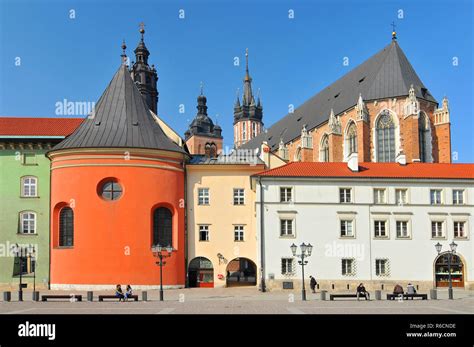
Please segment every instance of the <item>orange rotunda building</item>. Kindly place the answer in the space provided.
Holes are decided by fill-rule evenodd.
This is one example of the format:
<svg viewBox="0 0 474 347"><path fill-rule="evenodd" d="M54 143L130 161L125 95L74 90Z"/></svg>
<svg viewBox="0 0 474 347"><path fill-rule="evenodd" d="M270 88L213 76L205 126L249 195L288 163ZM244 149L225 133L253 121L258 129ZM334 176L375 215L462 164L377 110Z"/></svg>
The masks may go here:
<svg viewBox="0 0 474 347"><path fill-rule="evenodd" d="M51 163L51 264L50 277L52 289L109 288L117 284L129 284L138 288L153 288L160 285L160 270L152 250L153 245L173 246L172 255L167 259L162 284L168 287L185 287L185 248L184 163L188 155L182 144L174 140L163 130L139 89L139 84L134 81L127 66L123 62L96 105L94 113L84 120L74 133L56 146L48 153Z"/></svg>

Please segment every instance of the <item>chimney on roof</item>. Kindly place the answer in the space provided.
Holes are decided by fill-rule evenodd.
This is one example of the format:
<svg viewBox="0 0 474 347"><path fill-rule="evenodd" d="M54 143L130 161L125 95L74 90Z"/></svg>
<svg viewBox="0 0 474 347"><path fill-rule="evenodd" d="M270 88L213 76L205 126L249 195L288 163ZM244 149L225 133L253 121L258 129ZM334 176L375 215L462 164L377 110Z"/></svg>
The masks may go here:
<svg viewBox="0 0 474 347"><path fill-rule="evenodd" d="M353 172L357 172L359 171L358 158L358 154L355 152L349 155L347 163L349 169Z"/></svg>
<svg viewBox="0 0 474 347"><path fill-rule="evenodd" d="M265 162L265 167L268 168L270 167L270 155L271 149L267 141L263 141L261 146L260 155L260 159Z"/></svg>
<svg viewBox="0 0 474 347"><path fill-rule="evenodd" d="M406 165L407 163L406 159L406 155L402 152L401 152L397 155L396 160L396 162L401 165Z"/></svg>

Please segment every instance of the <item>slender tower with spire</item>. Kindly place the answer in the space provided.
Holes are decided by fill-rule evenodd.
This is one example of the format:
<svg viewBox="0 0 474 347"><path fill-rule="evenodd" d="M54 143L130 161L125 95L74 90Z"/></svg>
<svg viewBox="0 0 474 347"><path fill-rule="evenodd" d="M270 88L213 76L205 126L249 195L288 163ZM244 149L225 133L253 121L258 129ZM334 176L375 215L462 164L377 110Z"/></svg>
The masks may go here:
<svg viewBox="0 0 474 347"><path fill-rule="evenodd" d="M261 93L258 91L257 99L256 101L252 91L252 79L249 74L248 53L248 49L246 49L246 69L243 88L242 101L240 101L240 96L238 90L234 108L234 146L237 148L244 144L258 135L263 131L263 124L262 120L263 116L263 110L259 94Z"/></svg>
<svg viewBox="0 0 474 347"><path fill-rule="evenodd" d="M149 66L148 59L150 53L147 48L144 41L144 33L145 35L144 23L140 23L140 30L141 38L135 50L134 50L136 61L132 62L132 66L130 70L133 81L135 82L149 109L157 115L158 94L157 85L158 78L154 65Z"/></svg>

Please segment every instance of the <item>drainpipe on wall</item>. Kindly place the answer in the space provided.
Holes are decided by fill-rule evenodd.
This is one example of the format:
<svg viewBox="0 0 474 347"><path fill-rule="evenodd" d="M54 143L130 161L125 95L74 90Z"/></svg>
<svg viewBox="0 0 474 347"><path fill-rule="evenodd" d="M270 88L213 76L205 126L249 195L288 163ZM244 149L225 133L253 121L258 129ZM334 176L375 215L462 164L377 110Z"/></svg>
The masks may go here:
<svg viewBox="0 0 474 347"><path fill-rule="evenodd" d="M260 287L261 292L266 292L265 277L265 255L264 232L264 193L263 189L261 176L259 176L260 194L260 254L261 252L260 261L261 284L261 289Z"/></svg>
<svg viewBox="0 0 474 347"><path fill-rule="evenodd" d="M187 179L186 162L186 158L183 158L184 181L184 219L185 217L184 226L184 233L185 243L184 247L185 249L184 253L185 259L185 288L189 288L188 269L188 238L187 207Z"/></svg>

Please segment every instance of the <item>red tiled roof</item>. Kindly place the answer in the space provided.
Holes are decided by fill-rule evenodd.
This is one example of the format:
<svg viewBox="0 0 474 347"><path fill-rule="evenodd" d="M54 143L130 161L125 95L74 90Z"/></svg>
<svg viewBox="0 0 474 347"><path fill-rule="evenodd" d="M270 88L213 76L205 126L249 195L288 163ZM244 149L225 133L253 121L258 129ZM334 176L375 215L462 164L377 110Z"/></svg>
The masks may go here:
<svg viewBox="0 0 474 347"><path fill-rule="evenodd" d="M254 175L255 176L280 177L327 177L336 178L340 177L367 178L401 178L446 179L474 179L474 164L458 164L436 163L410 163L405 165L401 165L397 163L359 163L359 171L355 172L351 171L345 162L292 162L283 166L265 171Z"/></svg>
<svg viewBox="0 0 474 347"><path fill-rule="evenodd" d="M0 136L68 136L80 125L84 118L47 118L25 117L0 117Z"/></svg>

